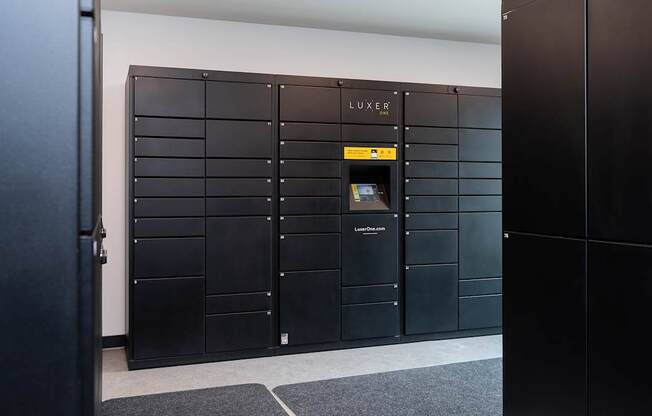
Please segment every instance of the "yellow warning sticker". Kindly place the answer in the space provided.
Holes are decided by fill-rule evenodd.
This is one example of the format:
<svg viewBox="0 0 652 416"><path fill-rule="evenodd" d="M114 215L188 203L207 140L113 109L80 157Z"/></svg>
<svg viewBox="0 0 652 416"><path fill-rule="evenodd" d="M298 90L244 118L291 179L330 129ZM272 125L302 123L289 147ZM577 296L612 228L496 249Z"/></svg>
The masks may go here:
<svg viewBox="0 0 652 416"><path fill-rule="evenodd" d="M397 160L397 149L392 147L390 148L379 147L375 148L363 147L350 147L344 146L344 160Z"/></svg>

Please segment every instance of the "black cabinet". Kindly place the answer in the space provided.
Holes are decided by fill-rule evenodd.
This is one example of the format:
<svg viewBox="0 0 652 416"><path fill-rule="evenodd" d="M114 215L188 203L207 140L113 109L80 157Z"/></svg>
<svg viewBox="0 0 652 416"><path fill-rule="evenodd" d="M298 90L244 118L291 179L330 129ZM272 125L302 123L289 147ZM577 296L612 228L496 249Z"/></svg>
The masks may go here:
<svg viewBox="0 0 652 416"><path fill-rule="evenodd" d="M272 84L266 84L247 83L233 82L216 82L210 81L206 83L206 117L218 119L255 120L271 120L272 116Z"/></svg>
<svg viewBox="0 0 652 416"><path fill-rule="evenodd" d="M283 272L280 278L280 291L279 295L281 344L294 345L329 342L340 340L340 276L339 271L311 271L309 272Z"/></svg>
<svg viewBox="0 0 652 416"><path fill-rule="evenodd" d="M353 214L342 216L342 282L342 286L367 285L385 283L393 283L398 281L398 219L396 214Z"/></svg>
<svg viewBox="0 0 652 416"><path fill-rule="evenodd" d="M405 273L405 300L406 304L405 315L405 330L407 334L417 334L437 332L454 331L458 329L458 265L431 265L429 266L409 266Z"/></svg>
<svg viewBox="0 0 652 416"><path fill-rule="evenodd" d="M272 242L271 221L266 217L227 217L223 218L206 218L206 285L208 294L218 294L266 291L271 288L271 246Z"/></svg>
<svg viewBox="0 0 652 416"><path fill-rule="evenodd" d="M505 385L505 414L512 415L530 414L571 415L585 414L586 400L586 275L586 243L581 240L562 239L553 237L531 236L510 233L509 238L504 240L504 275L503 292ZM546 357L546 360L532 360L535 356ZM533 292L533 285L544 289Z"/></svg>
<svg viewBox="0 0 652 416"><path fill-rule="evenodd" d="M458 123L457 95L413 92L405 92L405 124L411 126L428 126L451 127L457 127Z"/></svg>
<svg viewBox="0 0 652 416"><path fill-rule="evenodd" d="M165 78L153 78L139 77L135 79L134 100L134 115L139 116L204 118L205 113L204 109L205 101L204 81L185 80Z"/></svg>
<svg viewBox="0 0 652 416"><path fill-rule="evenodd" d="M399 303L395 301L393 302L387 302L351 305L342 305L342 340L348 340L387 337L396 336L400 334L400 312Z"/></svg>
<svg viewBox="0 0 652 416"><path fill-rule="evenodd" d="M340 89L336 88L305 86L281 85L279 96L279 117L281 121L298 121L309 122L340 123Z"/></svg>
<svg viewBox="0 0 652 416"><path fill-rule="evenodd" d="M267 311L259 311L257 312L248 312L228 314L210 315L206 317L206 352L221 352L263 348L271 346L271 312Z"/></svg>
<svg viewBox="0 0 652 416"><path fill-rule="evenodd" d="M133 302L134 334L133 344L135 359L146 359L203 353L205 348L204 309L204 278L171 278L165 279L137 280L133 287Z"/></svg>

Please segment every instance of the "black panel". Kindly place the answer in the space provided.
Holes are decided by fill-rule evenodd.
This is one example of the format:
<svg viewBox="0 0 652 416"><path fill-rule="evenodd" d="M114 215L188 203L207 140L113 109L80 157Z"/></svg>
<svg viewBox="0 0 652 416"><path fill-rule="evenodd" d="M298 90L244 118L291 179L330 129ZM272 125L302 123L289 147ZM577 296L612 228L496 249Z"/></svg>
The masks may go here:
<svg viewBox="0 0 652 416"><path fill-rule="evenodd" d="M339 233L341 230L341 217L338 215L323 215L321 216L288 216L280 218L280 233Z"/></svg>
<svg viewBox="0 0 652 416"><path fill-rule="evenodd" d="M459 191L460 195L500 195L502 192L502 180L484 179L461 179L459 182Z"/></svg>
<svg viewBox="0 0 652 416"><path fill-rule="evenodd" d="M204 82L200 81L158 78L141 78L135 79L134 100L134 115L141 116L174 117L203 118L205 97L204 92Z"/></svg>
<svg viewBox="0 0 652 416"><path fill-rule="evenodd" d="M271 310L271 292L263 292L257 293L221 295L208 296L206 299L206 314L216 314L259 311Z"/></svg>
<svg viewBox="0 0 652 416"><path fill-rule="evenodd" d="M204 238L157 238L155 239L139 239L133 242L133 275L138 278L188 276L204 276Z"/></svg>
<svg viewBox="0 0 652 416"><path fill-rule="evenodd" d="M205 173L204 169L205 164L203 159L174 159L152 158L136 158L134 162L134 176L143 177L203 177Z"/></svg>
<svg viewBox="0 0 652 416"><path fill-rule="evenodd" d="M416 178L422 177L425 178L458 178L458 162L414 162L410 161L405 163L405 177Z"/></svg>
<svg viewBox="0 0 652 416"><path fill-rule="evenodd" d="M652 35L649 19L652 8L650 2L636 0L623 3L606 0L598 0L589 10L588 69L588 175L589 237L596 239L652 244L652 201L650 172L652 125L652 104L650 100L649 87L652 83L652 59L650 39Z"/></svg>
<svg viewBox="0 0 652 416"><path fill-rule="evenodd" d="M219 179L211 178L206 180L206 195L210 197L229 197L252 196L271 196L272 188L271 179L260 178L250 179L235 179L231 178L225 179Z"/></svg>
<svg viewBox="0 0 652 416"><path fill-rule="evenodd" d="M259 197L254 197L250 198L206 198L206 216L233 216L256 215L271 215L272 205L271 198Z"/></svg>
<svg viewBox="0 0 652 416"><path fill-rule="evenodd" d="M458 122L457 109L457 96L444 94L422 93L409 92L405 94L405 125L428 126L453 127L457 127Z"/></svg>
<svg viewBox="0 0 652 416"><path fill-rule="evenodd" d="M459 165L459 174L460 178L502 178L502 165L499 163L490 163L468 162L461 162Z"/></svg>
<svg viewBox="0 0 652 416"><path fill-rule="evenodd" d="M502 159L502 135L501 131L485 130L476 130L460 129L459 134L459 157L461 161L471 161L500 162Z"/></svg>
<svg viewBox="0 0 652 416"><path fill-rule="evenodd" d="M505 415L560 415L573 416L586 414L586 328L585 241L556 238L529 236L510 233L509 238L504 240L503 327ZM545 288L543 292L533 291L533 285ZM545 357L545 359L535 359L531 357Z"/></svg>
<svg viewBox="0 0 652 416"><path fill-rule="evenodd" d="M271 268L272 262L271 247L272 241L271 222L265 217L232 217L230 218L207 218L206 229L206 282L208 294L219 294L266 291L270 289L272 272Z"/></svg>
<svg viewBox="0 0 652 416"><path fill-rule="evenodd" d="M499 277L502 273L502 213L461 213L459 218L460 224L459 232L460 266L460 279L491 277Z"/></svg>
<svg viewBox="0 0 652 416"><path fill-rule="evenodd" d="M271 160L255 159L206 159L206 176L211 177L272 177L272 167Z"/></svg>
<svg viewBox="0 0 652 416"><path fill-rule="evenodd" d="M342 141L349 142L371 142L394 143L398 142L398 126L366 125L342 125Z"/></svg>
<svg viewBox="0 0 652 416"><path fill-rule="evenodd" d="M281 179L280 188L280 195L285 196L340 196L341 192L340 179Z"/></svg>
<svg viewBox="0 0 652 416"><path fill-rule="evenodd" d="M284 215L299 214L312 214L316 215L321 214L339 214L341 209L340 205L341 205L339 197L287 197L281 198L280 205L280 214Z"/></svg>
<svg viewBox="0 0 652 416"><path fill-rule="evenodd" d="M502 326L502 295L491 295L489 296L483 296L461 297L459 300L459 326L460 330L498 327Z"/></svg>
<svg viewBox="0 0 652 416"><path fill-rule="evenodd" d="M454 263L458 261L458 234L457 230L436 230L432 231L411 231L406 233L405 239L406 261L407 264L423 264L446 263Z"/></svg>
<svg viewBox="0 0 652 416"><path fill-rule="evenodd" d="M154 178L141 178L135 180L133 194L137 197L203 197L205 192L205 183L204 179L198 179Z"/></svg>
<svg viewBox="0 0 652 416"><path fill-rule="evenodd" d="M205 153L205 144L203 140L187 139L155 138L136 138L134 148L134 156L151 157L192 157L203 158Z"/></svg>
<svg viewBox="0 0 652 416"><path fill-rule="evenodd" d="M342 237L343 241L342 252L342 286L379 284L384 283L393 283L398 281L398 217L394 214L354 214L342 216Z"/></svg>
<svg viewBox="0 0 652 416"><path fill-rule="evenodd" d="M290 159L333 159L337 160L341 159L342 152L340 143L318 142L293 142L287 141L280 143L280 157Z"/></svg>
<svg viewBox="0 0 652 416"><path fill-rule="evenodd" d="M174 278L168 279L139 280L133 286L133 315L134 333L139 335L132 338L134 355L135 359L147 359L151 358L203 353L205 340L204 331L204 278Z"/></svg>
<svg viewBox="0 0 652 416"><path fill-rule="evenodd" d="M139 138L144 136L153 137L168 137L191 138L204 138L205 134L205 120L172 119L162 118L156 118L136 117L133 124L134 130L133 135Z"/></svg>
<svg viewBox="0 0 652 416"><path fill-rule="evenodd" d="M335 177L339 178L341 175L341 163L337 161L311 160L282 160L280 163L280 177L308 177L312 178L329 177Z"/></svg>
<svg viewBox="0 0 652 416"><path fill-rule="evenodd" d="M305 234L303 235L282 235L280 242L279 266L281 271L297 271L327 269L338 269L340 266L340 234Z"/></svg>
<svg viewBox="0 0 652 416"><path fill-rule="evenodd" d="M397 302L388 302L384 303L378 303L351 305L346 305L342 306L342 339L346 340L372 338L396 336L400 334L400 309Z"/></svg>
<svg viewBox="0 0 652 416"><path fill-rule="evenodd" d="M244 121L208 120L206 123L206 157L223 158L271 158L272 154L272 130L271 123L260 121Z"/></svg>
<svg viewBox="0 0 652 416"><path fill-rule="evenodd" d="M285 122L280 124L280 135L279 137L281 141L287 140L310 141L332 141L339 142L341 139L341 130L340 125L336 124L299 123L291 123Z"/></svg>
<svg viewBox="0 0 652 416"><path fill-rule="evenodd" d="M584 170L585 140L585 96L584 81L585 69L584 2L537 1L511 13L502 26L503 82L503 135L504 181L504 226L506 230L569 236L583 236L585 232L585 174ZM574 414L572 411L559 414Z"/></svg>
<svg viewBox="0 0 652 416"><path fill-rule="evenodd" d="M458 272L457 265L435 265L433 266L409 266L405 273L405 300L406 304L405 315L405 330L407 334L417 334L458 330Z"/></svg>
<svg viewBox="0 0 652 416"><path fill-rule="evenodd" d="M406 212L457 212L458 208L458 198L451 196L412 196L410 197L406 197L405 206Z"/></svg>
<svg viewBox="0 0 652 416"><path fill-rule="evenodd" d="M348 123L371 124L389 124L396 125L398 121L399 110L398 105L398 93L391 91L370 90L352 89L342 89L341 94L341 105L342 123Z"/></svg>
<svg viewBox="0 0 652 416"><path fill-rule="evenodd" d="M134 219L133 236L138 238L149 237L186 237L203 236L205 228L205 220L202 218L160 218L142 219Z"/></svg>
<svg viewBox="0 0 652 416"><path fill-rule="evenodd" d="M475 296L497 294L502 294L502 278L492 278L490 279L459 280L459 296Z"/></svg>
<svg viewBox="0 0 652 416"><path fill-rule="evenodd" d="M460 196L460 211L465 212L490 211L501 211L502 207L502 196Z"/></svg>
<svg viewBox="0 0 652 416"><path fill-rule="evenodd" d="M264 311L262 312L249 312L232 314L212 315L206 317L206 352L215 352L263 348L271 346L271 315Z"/></svg>
<svg viewBox="0 0 652 416"><path fill-rule="evenodd" d="M454 145L458 144L458 130L450 128L420 127L409 126L405 128L405 143L440 144Z"/></svg>
<svg viewBox="0 0 652 416"><path fill-rule="evenodd" d="M204 198L143 198L134 200L134 217L185 217L204 216L205 210L205 205Z"/></svg>
<svg viewBox="0 0 652 416"><path fill-rule="evenodd" d="M652 265L649 260L652 256L652 248L615 244L589 243L588 253L589 259L589 282L588 286L589 312L588 328L589 340L589 409L591 415L602 416L618 414L645 414L652 404L649 392L650 384L648 376L652 368L649 360L643 359L649 351L649 343L644 341L641 331L648 332L650 312L650 299L652 299ZM633 337L638 340L628 342Z"/></svg>
<svg viewBox="0 0 652 416"><path fill-rule="evenodd" d="M410 214L406 214L405 225L406 230L435 229L458 229L458 213L446 213L418 214L412 213Z"/></svg>
<svg viewBox="0 0 652 416"><path fill-rule="evenodd" d="M501 129L502 125L501 104L501 97L473 96L459 95L459 126L465 128L497 129Z"/></svg>
<svg viewBox="0 0 652 416"><path fill-rule="evenodd" d="M453 145L438 145L416 144L406 144L405 156L406 160L439 161L458 161L458 147Z"/></svg>
<svg viewBox="0 0 652 416"><path fill-rule="evenodd" d="M340 122L340 90L337 88L315 87L282 85L280 88L279 105L279 116L281 121L302 121L313 122L336 123Z"/></svg>
<svg viewBox="0 0 652 416"><path fill-rule="evenodd" d="M406 179L405 188L405 195L457 195L458 191L458 179Z"/></svg>
<svg viewBox="0 0 652 416"><path fill-rule="evenodd" d="M317 271L313 272L299 272L285 273L280 278L280 334L288 334L288 345L294 345L337 341L340 337L340 280L339 271Z"/></svg>
<svg viewBox="0 0 652 416"><path fill-rule="evenodd" d="M236 82L206 82L206 118L235 119L271 120L272 116L272 91L271 84L238 83Z"/></svg>
<svg viewBox="0 0 652 416"><path fill-rule="evenodd" d="M390 284L388 285L360 286L356 287L346 287L342 288L342 304L344 305L348 304L371 303L397 301L398 299L398 284Z"/></svg>

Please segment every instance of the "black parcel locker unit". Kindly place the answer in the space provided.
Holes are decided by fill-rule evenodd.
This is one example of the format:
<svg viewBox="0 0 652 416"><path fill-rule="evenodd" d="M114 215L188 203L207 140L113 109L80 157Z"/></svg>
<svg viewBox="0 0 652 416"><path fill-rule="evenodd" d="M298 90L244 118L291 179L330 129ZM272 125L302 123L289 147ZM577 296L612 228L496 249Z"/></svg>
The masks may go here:
<svg viewBox="0 0 652 416"><path fill-rule="evenodd" d="M652 106L648 87L652 79L651 29L649 23L652 7L649 1L586 0L573 2L542 0L521 4L515 1L503 4L503 47L505 202L505 334L505 415L533 415L537 414L584 415L642 414L650 411L650 360L640 360L648 340L644 330L649 324L649 302L652 297L649 261L651 248L649 211L652 206L649 169ZM546 291L533 291L527 280L545 285ZM623 341L634 334L635 342ZM531 360L534 355L545 359Z"/></svg>
<svg viewBox="0 0 652 416"><path fill-rule="evenodd" d="M495 247L496 226L500 227L500 137L495 107L500 95L496 90L367 81L132 66L127 85L130 108L128 128L130 237L129 366L134 368L451 337L500 333L500 234ZM460 143L461 128L469 130L469 142ZM458 102L461 93L472 98L463 106ZM460 208L479 216L463 219ZM462 110L469 125L458 125ZM466 241L458 235L458 228L468 233ZM460 157L466 164L461 175ZM469 180L462 187L460 177Z"/></svg>

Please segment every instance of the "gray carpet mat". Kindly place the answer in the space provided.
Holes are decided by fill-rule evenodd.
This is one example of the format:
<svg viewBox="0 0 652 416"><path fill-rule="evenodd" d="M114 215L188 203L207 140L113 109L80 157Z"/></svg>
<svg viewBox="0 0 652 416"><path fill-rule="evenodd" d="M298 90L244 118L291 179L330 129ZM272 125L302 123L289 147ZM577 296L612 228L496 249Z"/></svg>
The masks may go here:
<svg viewBox="0 0 652 416"><path fill-rule="evenodd" d="M280 386L272 390L297 416L408 416L414 415L425 416L502 416L502 359L486 360L407 370Z"/></svg>
<svg viewBox="0 0 652 416"><path fill-rule="evenodd" d="M102 406L102 416L259 416L288 416L265 386L258 384L241 385L195 390L113 399L104 402Z"/></svg>

